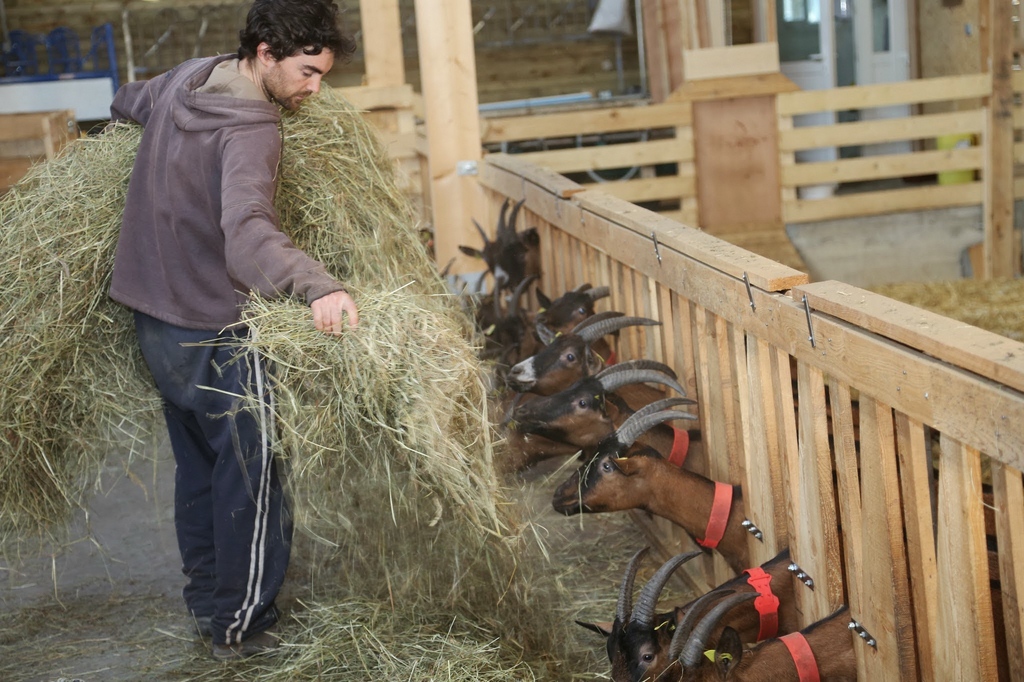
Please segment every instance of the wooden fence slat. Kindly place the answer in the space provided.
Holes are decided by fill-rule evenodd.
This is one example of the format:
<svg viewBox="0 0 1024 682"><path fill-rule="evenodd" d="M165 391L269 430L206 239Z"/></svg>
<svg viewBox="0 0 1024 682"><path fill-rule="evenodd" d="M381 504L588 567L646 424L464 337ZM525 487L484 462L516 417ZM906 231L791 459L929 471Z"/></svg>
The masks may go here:
<svg viewBox="0 0 1024 682"><path fill-rule="evenodd" d="M914 613L914 627L917 635L918 661L921 680L936 680L934 668L934 648L938 610L937 576L932 495L932 464L930 451L927 445L924 426L900 413L896 414L896 432L903 500L903 507L910 580Z"/></svg>
<svg viewBox="0 0 1024 682"><path fill-rule="evenodd" d="M984 110L975 109L960 112L919 115L823 126L805 126L779 132L778 142L780 151L794 151L813 148L857 145L909 140L929 140L940 135L959 133L981 133L985 128Z"/></svg>
<svg viewBox="0 0 1024 682"><path fill-rule="evenodd" d="M481 122L481 141L485 144L506 141L544 139L562 137L574 137L579 134L594 134L689 126L691 122L691 105L687 103L669 103L647 106L631 106L523 116L510 116L485 118Z"/></svg>
<svg viewBox="0 0 1024 682"><path fill-rule="evenodd" d="M859 680L877 680L893 676L901 680L917 680L917 670L903 534L903 527L892 408L860 394L861 497L863 525L871 532L861 533L861 613L851 613L870 633L877 643L877 647L869 647L862 641L857 644L863 649L863 665L859 671Z"/></svg>
<svg viewBox="0 0 1024 682"><path fill-rule="evenodd" d="M862 541L864 523L862 517L861 488L851 393L849 387L830 376L828 382L828 399L831 417L836 475L840 493L838 497L841 529L847 574L851 576L861 576L863 564ZM848 586L848 605L853 613L862 613L863 595L862 585L852 580ZM858 660L862 662L864 653L858 650Z"/></svg>
<svg viewBox="0 0 1024 682"><path fill-rule="evenodd" d="M1021 471L996 463L992 463L992 475L999 559L999 576L1007 656L1007 667L1013 680L1018 681L1024 678L1024 484Z"/></svg>
<svg viewBox="0 0 1024 682"><path fill-rule="evenodd" d="M783 215L785 223L799 223L851 217L878 215L897 212L915 211L982 204L983 182L972 182L956 185L928 186L857 193L814 200L798 200L783 203Z"/></svg>
<svg viewBox="0 0 1024 682"><path fill-rule="evenodd" d="M634 179L623 181L612 181L601 183L587 183L582 185L585 190L599 190L623 200L636 203L645 201L666 200L687 196L692 197L696 192L695 178L674 175L658 177Z"/></svg>
<svg viewBox="0 0 1024 682"><path fill-rule="evenodd" d="M790 548L794 560L814 581L813 589L798 589L797 603L806 625L830 615L843 603L842 573L836 511L834 503L832 467L828 439L823 372L800 361L797 366L799 409L798 419L799 435L796 449L784 453L784 460L789 471L788 481L789 491Z"/></svg>
<svg viewBox="0 0 1024 682"><path fill-rule="evenodd" d="M979 98L986 96L991 92L991 77L987 74L944 77L904 81L894 83L836 88L825 90L806 90L779 94L777 108L780 116L788 116L825 111L837 111L885 106Z"/></svg>
<svg viewBox="0 0 1024 682"><path fill-rule="evenodd" d="M835 161L803 163L786 166L781 171L781 183L783 187L793 187L831 182L851 182L884 178L917 176L952 170L980 170L983 165L983 150L980 146L963 149L939 150L845 159Z"/></svg>
<svg viewBox="0 0 1024 682"><path fill-rule="evenodd" d="M635 166L674 163L678 161L692 159L693 150L686 142L678 140L659 140L644 142L631 142L598 146L581 147L515 154L523 161L541 166L560 173L590 170L612 169Z"/></svg>
<svg viewBox="0 0 1024 682"><path fill-rule="evenodd" d="M982 504L980 460L978 452L943 434L940 438L940 466L938 508L937 556L939 605L934 655L936 679L983 680L996 680L994 637Z"/></svg>

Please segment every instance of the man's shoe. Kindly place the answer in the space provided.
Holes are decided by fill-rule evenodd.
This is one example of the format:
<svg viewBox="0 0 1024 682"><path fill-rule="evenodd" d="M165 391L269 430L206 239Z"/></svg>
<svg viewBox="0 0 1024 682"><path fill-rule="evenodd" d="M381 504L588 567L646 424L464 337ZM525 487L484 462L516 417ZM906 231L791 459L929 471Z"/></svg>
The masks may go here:
<svg viewBox="0 0 1024 682"><path fill-rule="evenodd" d="M212 648L212 655L215 660L228 660L244 658L273 651L280 645L279 637L265 631L256 634L238 644L223 644L213 643Z"/></svg>
<svg viewBox="0 0 1024 682"><path fill-rule="evenodd" d="M205 616L199 617L193 616L193 623L196 634L203 638L210 638L212 634L211 626L212 616Z"/></svg>

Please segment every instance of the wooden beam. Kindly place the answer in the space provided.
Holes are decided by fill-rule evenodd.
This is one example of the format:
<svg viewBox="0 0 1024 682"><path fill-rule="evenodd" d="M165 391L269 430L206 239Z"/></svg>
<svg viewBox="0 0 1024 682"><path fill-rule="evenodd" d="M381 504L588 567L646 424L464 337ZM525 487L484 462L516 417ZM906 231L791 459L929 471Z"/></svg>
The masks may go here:
<svg viewBox="0 0 1024 682"><path fill-rule="evenodd" d="M985 195L983 255L984 259L983 277L988 278L1008 278L1020 273L1020 261L1015 259L1014 238L1013 153L1014 133L1012 116L1014 95L1011 76L1014 62L1013 45L1013 5L1003 0L984 0L981 4L983 17L987 9L988 23L982 21L982 43L989 59L982 61L983 69L992 75L992 92L987 104L987 127L985 139L988 156L984 175Z"/></svg>
<svg viewBox="0 0 1024 682"><path fill-rule="evenodd" d="M399 86L405 84L404 58L402 46L401 23L398 0L361 0L360 5L360 13L365 70L365 84L372 87L384 87Z"/></svg>
<svg viewBox="0 0 1024 682"><path fill-rule="evenodd" d="M436 261L445 264L454 259L450 272L456 274L479 270L479 264L457 250L460 244L479 244L479 238L471 222L474 217L483 225L488 225L485 196L473 173L473 165L479 162L481 155L474 44L470 0L415 0L420 63L433 65L421 71L428 141L435 252Z"/></svg>

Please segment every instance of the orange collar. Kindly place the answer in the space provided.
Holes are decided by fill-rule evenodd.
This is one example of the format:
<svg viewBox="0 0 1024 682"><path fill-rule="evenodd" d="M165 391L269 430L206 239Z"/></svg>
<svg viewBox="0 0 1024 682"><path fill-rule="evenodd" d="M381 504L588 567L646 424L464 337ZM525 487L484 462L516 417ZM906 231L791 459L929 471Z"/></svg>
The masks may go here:
<svg viewBox="0 0 1024 682"><path fill-rule="evenodd" d="M681 469L684 464L688 453L689 437L687 430L671 427L674 435L672 449L667 462Z"/></svg>
<svg viewBox="0 0 1024 682"><path fill-rule="evenodd" d="M715 482L715 493L711 511L703 539L696 539L697 544L710 549L716 548L724 535L731 507L733 492L733 486L720 482Z"/></svg>
<svg viewBox="0 0 1024 682"><path fill-rule="evenodd" d="M759 566L743 571L748 574L747 582L760 595L752 602L760 617L760 627L757 642L774 637L778 630L778 611L780 600L773 593L770 586L772 576Z"/></svg>
<svg viewBox="0 0 1024 682"><path fill-rule="evenodd" d="M819 670L812 650L803 634L799 632L795 632L780 638L789 651L797 670L799 682L820 682Z"/></svg>

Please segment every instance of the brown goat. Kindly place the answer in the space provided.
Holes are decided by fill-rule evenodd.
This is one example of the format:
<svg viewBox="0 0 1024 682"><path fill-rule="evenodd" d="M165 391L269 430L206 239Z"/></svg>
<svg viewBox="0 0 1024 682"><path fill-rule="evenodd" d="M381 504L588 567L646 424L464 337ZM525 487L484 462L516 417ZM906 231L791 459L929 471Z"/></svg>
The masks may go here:
<svg viewBox="0 0 1024 682"><path fill-rule="evenodd" d="M716 600L733 593L748 594L755 591L745 573L727 582L700 598L666 613L654 614L655 606L670 573L700 552L677 555L664 564L643 589L636 608L630 609L626 600L631 593L639 562L648 550L644 549L637 553L630 562L623 579L614 621L610 625L576 622L604 636L610 663L612 682L638 682L657 679L675 663L678 654L671 651L672 639L678 627L686 628ZM778 600L778 618L776 634L785 634L799 629L793 589L795 584L787 567L790 561L788 549L760 567L770 578L771 591ZM730 627L737 631L743 641L757 641L761 626L761 616L750 602L732 609L719 625L719 629Z"/></svg>
<svg viewBox="0 0 1024 682"><path fill-rule="evenodd" d="M705 537L719 491L726 489L701 475L673 466L650 448L645 448L627 457L623 456L642 431L651 424L670 419L685 418L685 413L667 410L645 415L634 423L635 415L626 421L618 431L601 442L594 456L558 487L553 496L553 506L556 511L568 515L640 509L670 520L696 539ZM744 527L744 513L741 493L739 486L730 486L732 494L720 539L715 547L738 574L748 565L747 534L756 531Z"/></svg>
<svg viewBox="0 0 1024 682"><path fill-rule="evenodd" d="M522 232L517 232L516 227L517 216L526 199L517 202L513 207L511 213L507 217L510 200L506 199L502 206L494 239L490 239L476 220L472 220L483 241L483 247L479 249L464 245L459 246L460 251L467 255L480 258L484 261L495 282L494 292L498 292L504 289L512 290L519 285L522 280L531 275L540 275L540 244L536 228L530 228Z"/></svg>
<svg viewBox="0 0 1024 682"><path fill-rule="evenodd" d="M740 682L797 682L802 679L788 642L792 643L807 668L814 669L822 682L845 682L858 679L853 635L850 631L848 609L844 606L831 615L803 629L799 633L766 640L750 650L744 650L740 634L731 627L723 628L713 647L709 645L721 621L730 610L744 601L752 599L750 595L732 595L720 602L697 624L684 642L679 641L686 632L678 629L672 645L672 653L678 653L678 662L659 678L666 681L693 682L731 681Z"/></svg>

